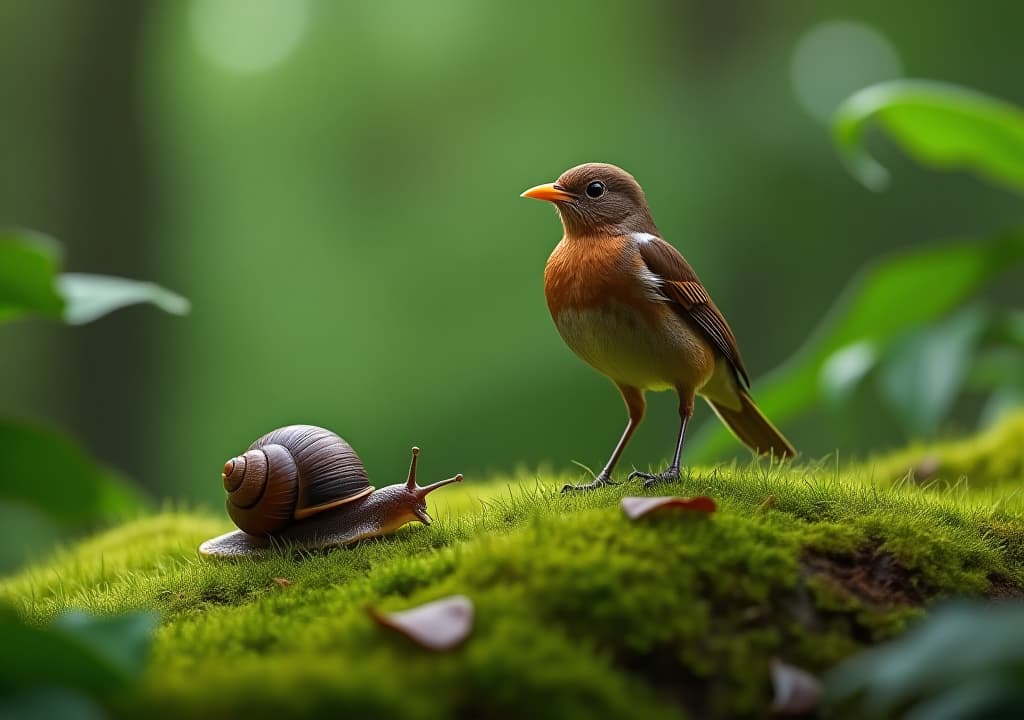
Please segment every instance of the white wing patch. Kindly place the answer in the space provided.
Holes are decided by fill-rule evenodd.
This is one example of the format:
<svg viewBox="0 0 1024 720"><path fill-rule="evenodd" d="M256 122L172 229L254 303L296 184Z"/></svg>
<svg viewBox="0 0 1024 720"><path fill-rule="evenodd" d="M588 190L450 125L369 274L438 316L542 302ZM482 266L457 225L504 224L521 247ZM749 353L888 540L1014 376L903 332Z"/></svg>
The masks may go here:
<svg viewBox="0 0 1024 720"><path fill-rule="evenodd" d="M665 302L666 299L660 290L663 280L660 276L655 273L648 268L645 263L641 260L641 277L647 298L654 302ZM632 232L629 237L639 246L645 244L657 239L657 236L648 233L640 232Z"/></svg>
<svg viewBox="0 0 1024 720"><path fill-rule="evenodd" d="M656 236L648 233L640 232L634 232L629 235L633 240L639 244L644 244L652 241L658 238Z"/></svg>

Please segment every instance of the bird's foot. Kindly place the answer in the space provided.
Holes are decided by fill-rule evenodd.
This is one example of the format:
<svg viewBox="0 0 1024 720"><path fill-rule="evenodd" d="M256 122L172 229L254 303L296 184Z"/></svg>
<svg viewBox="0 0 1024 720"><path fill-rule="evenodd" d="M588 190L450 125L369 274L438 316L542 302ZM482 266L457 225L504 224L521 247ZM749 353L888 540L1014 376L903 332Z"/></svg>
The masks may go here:
<svg viewBox="0 0 1024 720"><path fill-rule="evenodd" d="M612 480L610 474L602 472L590 483L577 485L567 484L562 487L561 492L565 493L577 491L587 491L606 486L613 486L621 484Z"/></svg>
<svg viewBox="0 0 1024 720"><path fill-rule="evenodd" d="M643 472L635 470L628 476L627 481L637 478L644 478L643 487L646 489L659 482L672 482L680 480L680 469L677 467L670 467L663 472L655 474Z"/></svg>

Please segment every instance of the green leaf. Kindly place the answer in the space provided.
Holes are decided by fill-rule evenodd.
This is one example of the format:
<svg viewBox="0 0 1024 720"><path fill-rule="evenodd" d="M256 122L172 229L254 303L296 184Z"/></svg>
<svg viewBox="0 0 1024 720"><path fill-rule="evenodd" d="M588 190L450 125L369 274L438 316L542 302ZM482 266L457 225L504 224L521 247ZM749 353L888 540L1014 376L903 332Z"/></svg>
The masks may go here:
<svg viewBox="0 0 1024 720"><path fill-rule="evenodd" d="M65 320L71 324L85 324L123 307L144 303L150 303L171 314L182 315L189 313L190 306L187 299L154 283L109 276L73 273L64 273L57 278L58 287L67 304L64 313Z"/></svg>
<svg viewBox="0 0 1024 720"><path fill-rule="evenodd" d="M1013 347L998 346L986 349L978 353L970 369L968 380L968 386L975 390L991 390L1016 385L1024 386L1024 350Z"/></svg>
<svg viewBox="0 0 1024 720"><path fill-rule="evenodd" d="M139 496L114 472L101 466L71 439L56 431L0 420L0 455L3 459L3 471L0 475L0 499L31 505L63 525L73 527L101 519L123 516L142 506Z"/></svg>
<svg viewBox="0 0 1024 720"><path fill-rule="evenodd" d="M12 611L0 609L0 637L4 637L4 652L0 654L0 688L23 690L34 687L51 686L80 690L92 694L102 694L125 687L137 679L141 673L152 634L159 620L154 613L145 612L109 617L90 616L80 613L57 618L51 626L37 627L24 624Z"/></svg>
<svg viewBox="0 0 1024 720"><path fill-rule="evenodd" d="M879 379L883 397L900 418L903 426L920 436L932 436L947 415L957 397L963 389L979 341L988 324L991 314L977 306L963 310L944 322L932 327L919 329L906 334L894 343L882 367Z"/></svg>
<svg viewBox="0 0 1024 720"><path fill-rule="evenodd" d="M171 314L183 315L188 313L190 305L187 299L154 283L101 275L70 273L58 274L61 258L60 243L49 237L26 230L0 230L0 322L30 313L62 318L70 324L85 324L123 307L144 303L150 303Z"/></svg>
<svg viewBox="0 0 1024 720"><path fill-rule="evenodd" d="M0 699L0 720L96 720L102 720L108 716L94 701L78 692L59 688L48 687L20 693L12 697Z"/></svg>
<svg viewBox="0 0 1024 720"><path fill-rule="evenodd" d="M878 352L872 343L865 341L859 341L837 350L828 357L823 364L820 376L822 394L834 405L838 405L852 394L863 379L878 363Z"/></svg>
<svg viewBox="0 0 1024 720"><path fill-rule="evenodd" d="M1018 192L1024 191L1024 113L1016 106L965 88L931 81L901 80L874 85L857 92L841 104L833 118L832 134L844 163L853 175L869 189L882 190L889 182L889 172L870 156L864 146L865 128L873 122L888 132L917 162L929 167L943 169L964 168Z"/></svg>
<svg viewBox="0 0 1024 720"><path fill-rule="evenodd" d="M925 701L916 704L912 711L900 716L902 720L977 720L1005 718L1019 718L1024 712L1024 690L1006 681L1006 677L981 677L955 686L948 690L939 692Z"/></svg>
<svg viewBox="0 0 1024 720"><path fill-rule="evenodd" d="M1020 690L1019 679L1024 673L1024 607L1019 604L957 603L939 609L900 638L856 655L840 665L826 679L828 699L834 704L860 699L865 715L876 717L938 717L923 711L935 707L934 698L943 697L965 708L1013 708L1015 712L1005 714L955 715L959 717L1019 717L1024 711L1024 694Z"/></svg>
<svg viewBox="0 0 1024 720"><path fill-rule="evenodd" d="M782 424L819 404L823 385L821 374L829 358L838 350L856 343L867 343L883 354L893 341L907 331L942 317L998 275L1024 261L1024 229L1015 229L989 238L904 252L871 264L852 280L818 328L789 361L753 385L752 394L759 407L775 424ZM714 421L701 427L688 443L688 457L693 461L710 460L737 443L720 422Z"/></svg>
<svg viewBox="0 0 1024 720"><path fill-rule="evenodd" d="M93 616L83 612L70 612L56 618L51 626L59 634L88 650L99 660L121 678L130 680L139 674L144 664L149 645L149 639L157 625L156 613L142 612L110 616Z"/></svg>
<svg viewBox="0 0 1024 720"><path fill-rule="evenodd" d="M31 231L4 229L0 231L0 321L8 320L27 313L35 313L60 318L65 302L55 289L53 279L61 259L60 245L51 238Z"/></svg>

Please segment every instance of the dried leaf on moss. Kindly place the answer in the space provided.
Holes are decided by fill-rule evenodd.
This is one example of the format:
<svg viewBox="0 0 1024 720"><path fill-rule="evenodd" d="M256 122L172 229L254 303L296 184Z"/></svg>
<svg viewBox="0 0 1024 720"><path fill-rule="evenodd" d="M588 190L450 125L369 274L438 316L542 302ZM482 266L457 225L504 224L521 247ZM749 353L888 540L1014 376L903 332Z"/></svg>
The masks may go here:
<svg viewBox="0 0 1024 720"><path fill-rule="evenodd" d="M472 601L464 595L454 595L403 611L392 613L383 613L373 608L369 608L370 615L381 625L397 631L427 650L444 651L452 649L463 643L472 631L474 618L474 607Z"/></svg>
<svg viewBox="0 0 1024 720"><path fill-rule="evenodd" d="M687 498L674 496L656 497L639 497L623 497L620 504L627 516L632 520L637 520L649 514L668 509L681 509L706 514L712 514L717 508L715 501L707 496L698 496Z"/></svg>

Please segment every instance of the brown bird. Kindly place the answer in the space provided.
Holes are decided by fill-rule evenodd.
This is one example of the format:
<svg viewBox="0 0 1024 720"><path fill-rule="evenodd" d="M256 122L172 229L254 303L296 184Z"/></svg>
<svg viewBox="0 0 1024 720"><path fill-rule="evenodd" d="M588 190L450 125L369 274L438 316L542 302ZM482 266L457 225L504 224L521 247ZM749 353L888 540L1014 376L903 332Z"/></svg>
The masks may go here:
<svg viewBox="0 0 1024 720"><path fill-rule="evenodd" d="M747 391L749 380L732 331L685 257L659 235L641 187L630 174L611 164L589 163L566 170L556 182L530 188L522 196L554 203L564 227L564 236L547 261L544 282L548 307L561 337L577 355L616 384L625 402L630 420L605 467L589 485L566 485L563 490L588 490L612 483L612 471L646 411L645 390L676 390L680 424L672 463L660 474L633 471L628 478L643 477L645 487L660 480L678 480L686 428L694 409L695 394L703 396L736 437L756 452L782 458L795 456L796 450L757 408Z"/></svg>

